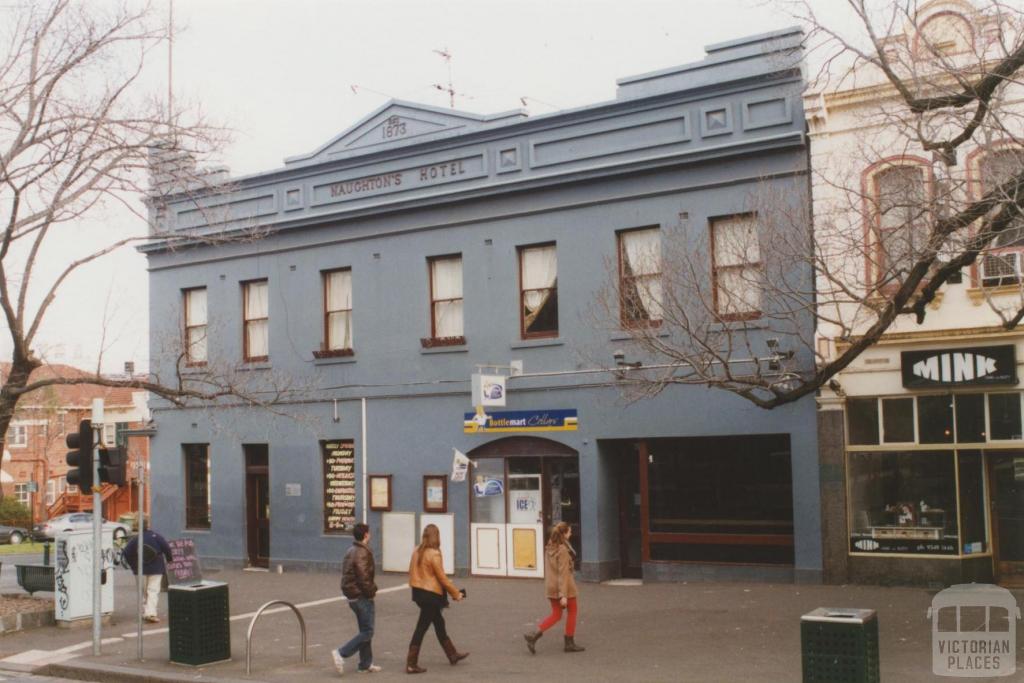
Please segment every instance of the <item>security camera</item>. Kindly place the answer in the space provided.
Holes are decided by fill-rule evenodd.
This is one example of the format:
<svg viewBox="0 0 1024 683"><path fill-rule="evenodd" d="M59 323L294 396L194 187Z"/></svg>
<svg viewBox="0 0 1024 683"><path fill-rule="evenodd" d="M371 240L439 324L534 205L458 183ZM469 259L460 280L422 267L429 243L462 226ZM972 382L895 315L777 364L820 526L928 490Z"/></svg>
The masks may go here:
<svg viewBox="0 0 1024 683"><path fill-rule="evenodd" d="M625 353L622 349L618 349L613 352L613 360L618 364L622 364L625 359Z"/></svg>

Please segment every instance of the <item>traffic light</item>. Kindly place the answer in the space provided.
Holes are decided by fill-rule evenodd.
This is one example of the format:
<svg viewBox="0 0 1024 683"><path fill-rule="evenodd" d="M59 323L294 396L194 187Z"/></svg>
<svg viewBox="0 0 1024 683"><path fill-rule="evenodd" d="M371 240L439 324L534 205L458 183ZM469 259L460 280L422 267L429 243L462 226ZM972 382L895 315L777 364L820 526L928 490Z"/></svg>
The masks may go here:
<svg viewBox="0 0 1024 683"><path fill-rule="evenodd" d="M117 447L111 448L101 447L100 452L100 457L99 478L101 482L107 483L119 486L125 485L127 480L127 460L125 448Z"/></svg>
<svg viewBox="0 0 1024 683"><path fill-rule="evenodd" d="M66 445L71 449L66 456L66 463L72 467L66 474L67 484L78 486L82 493L88 494L92 492L93 484L92 452L93 448L93 432L90 420L81 420L77 433L69 433L66 437Z"/></svg>

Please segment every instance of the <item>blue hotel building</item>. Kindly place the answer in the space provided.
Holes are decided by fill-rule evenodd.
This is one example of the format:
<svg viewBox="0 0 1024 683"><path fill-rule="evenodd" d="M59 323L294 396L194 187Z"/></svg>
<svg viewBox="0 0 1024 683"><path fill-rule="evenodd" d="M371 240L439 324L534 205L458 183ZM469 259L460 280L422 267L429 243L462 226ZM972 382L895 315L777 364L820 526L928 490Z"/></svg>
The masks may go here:
<svg viewBox="0 0 1024 683"><path fill-rule="evenodd" d="M710 46L703 61L619 80L616 99L539 117L516 111L486 116L398 101L389 102L309 154L292 157L279 169L234 179L226 191L154 194L150 209L161 230L237 239L206 239L184 248L156 238L144 247L150 270L152 372L162 380L199 384L213 377L245 386L272 409L228 397L213 406L180 408L154 398L153 523L169 536L189 536L209 563L330 569L339 565L355 521L368 519L384 570L403 570L422 524L439 523L449 566L477 576L542 576L544 527L562 520L573 525L584 578L821 580L823 564L815 397L766 412L727 392L695 386L673 386L652 399L622 401L614 353L644 362L625 330L603 330L588 312L618 263L630 277L658 278L657 259L643 264L636 254L658 254L668 238L703 242L713 226L758 212L751 199L765 183L802 194L808 172L800 67L802 34L789 30ZM474 407L471 375L505 376L502 406ZM451 480L456 451L471 461L464 481Z"/></svg>

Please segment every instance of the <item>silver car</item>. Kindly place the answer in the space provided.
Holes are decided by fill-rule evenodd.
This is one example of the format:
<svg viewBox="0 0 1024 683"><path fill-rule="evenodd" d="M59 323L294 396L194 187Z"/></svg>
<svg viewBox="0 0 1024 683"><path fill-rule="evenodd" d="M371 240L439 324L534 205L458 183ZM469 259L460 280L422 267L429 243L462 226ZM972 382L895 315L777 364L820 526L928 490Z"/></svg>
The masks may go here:
<svg viewBox="0 0 1024 683"><path fill-rule="evenodd" d="M93 520L91 512L77 512L61 515L36 525L33 530L33 537L37 540L54 540L59 533L74 531L87 531L92 529ZM128 528L123 524L104 520L102 524L102 533L110 533L115 541L123 540L128 534Z"/></svg>

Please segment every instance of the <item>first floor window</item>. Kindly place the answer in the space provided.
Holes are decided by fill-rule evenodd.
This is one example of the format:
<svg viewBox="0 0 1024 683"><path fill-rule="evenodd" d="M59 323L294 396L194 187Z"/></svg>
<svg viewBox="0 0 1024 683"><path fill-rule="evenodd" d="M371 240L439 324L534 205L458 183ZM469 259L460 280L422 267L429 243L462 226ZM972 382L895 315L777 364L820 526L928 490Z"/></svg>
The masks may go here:
<svg viewBox="0 0 1024 683"><path fill-rule="evenodd" d="M857 553L880 553L942 555L978 554L987 551L982 452L976 450L946 451L852 452L848 454L848 476L850 496L850 551Z"/></svg>
<svg viewBox="0 0 1024 683"><path fill-rule="evenodd" d="M184 291L185 345L186 362L190 364L201 364L207 362L207 288L193 288Z"/></svg>
<svg viewBox="0 0 1024 683"><path fill-rule="evenodd" d="M342 269L323 273L324 296L324 351L344 351L353 349L352 314L352 273L350 269Z"/></svg>
<svg viewBox="0 0 1024 683"><path fill-rule="evenodd" d="M762 306L763 274L756 220L752 214L713 219L711 223L714 301L716 313L724 319L745 319L759 317Z"/></svg>
<svg viewBox="0 0 1024 683"><path fill-rule="evenodd" d="M103 444L106 446L111 447L116 445L116 434L117 432L115 423L105 423L103 426Z"/></svg>
<svg viewBox="0 0 1024 683"><path fill-rule="evenodd" d="M618 233L619 244L620 284L620 312L621 322L624 327L660 322L662 314L661 238L659 229L651 228L625 231Z"/></svg>
<svg viewBox="0 0 1024 683"><path fill-rule="evenodd" d="M431 333L432 339L445 339L460 338L464 336L463 313L463 280L462 257L459 255L429 258L430 280Z"/></svg>
<svg viewBox="0 0 1024 683"><path fill-rule="evenodd" d="M892 165L872 175L874 210L875 214L877 258L875 259L877 283L881 285L897 283L903 279L917 260L924 256L928 234L928 207L925 171L923 166L915 164Z"/></svg>
<svg viewBox="0 0 1024 683"><path fill-rule="evenodd" d="M538 337L558 337L558 321L557 260L555 244L520 248L520 283L521 331L523 338Z"/></svg>
<svg viewBox="0 0 1024 683"><path fill-rule="evenodd" d="M186 528L193 529L209 529L211 525L210 509L211 505L210 490L210 458L207 444L187 444L183 446L185 464L185 490Z"/></svg>
<svg viewBox="0 0 1024 683"><path fill-rule="evenodd" d="M265 361L269 358L268 332L269 320L268 297L268 284L266 280L243 283L243 305L244 317L243 326L244 360L249 361Z"/></svg>
<svg viewBox="0 0 1024 683"><path fill-rule="evenodd" d="M8 429L7 433L6 444L9 447L23 447L27 446L28 440L28 429L27 425L21 424L11 424Z"/></svg>

